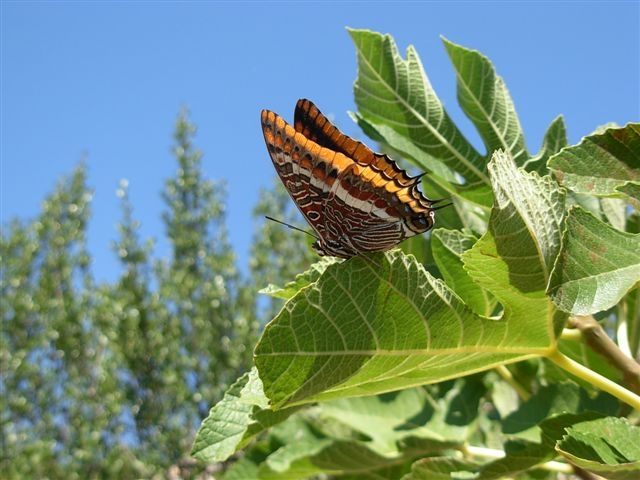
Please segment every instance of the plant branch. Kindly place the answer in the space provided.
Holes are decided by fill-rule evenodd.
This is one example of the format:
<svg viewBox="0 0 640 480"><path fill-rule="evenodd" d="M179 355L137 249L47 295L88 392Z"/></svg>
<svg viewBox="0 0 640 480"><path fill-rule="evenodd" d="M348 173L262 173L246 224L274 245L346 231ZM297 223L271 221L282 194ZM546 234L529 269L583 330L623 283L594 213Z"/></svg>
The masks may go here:
<svg viewBox="0 0 640 480"><path fill-rule="evenodd" d="M637 395L640 395L640 365L621 350L618 346L606 333L599 323L591 316L578 316L569 318L569 326L578 329L589 347L597 353L602 356L613 366L623 373L623 384Z"/></svg>
<svg viewBox="0 0 640 480"><path fill-rule="evenodd" d="M546 357L561 368L581 379L614 396L621 401L630 405L635 409L640 410L640 396L603 376L587 368L562 354L558 349L552 349Z"/></svg>
<svg viewBox="0 0 640 480"><path fill-rule="evenodd" d="M503 450L481 447L470 445L466 445L462 450L463 455L467 456L488 458L491 459L497 459L504 458L506 454ZM552 472L569 474L574 473L574 467L567 463L555 461L547 461L536 466L538 467Z"/></svg>

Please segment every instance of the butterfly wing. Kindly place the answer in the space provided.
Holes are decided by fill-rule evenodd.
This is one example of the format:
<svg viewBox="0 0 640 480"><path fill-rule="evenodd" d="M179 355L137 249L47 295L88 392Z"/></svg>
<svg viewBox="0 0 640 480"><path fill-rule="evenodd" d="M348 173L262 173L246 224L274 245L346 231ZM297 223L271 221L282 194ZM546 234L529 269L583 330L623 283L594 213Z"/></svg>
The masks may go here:
<svg viewBox="0 0 640 480"><path fill-rule="evenodd" d="M295 130L322 146L343 154L352 160L364 169L362 175L376 190L381 198L391 207L402 206L396 214L398 221L406 222L409 228L405 236L398 241L428 230L433 224L433 218L432 211L433 203L422 194L419 189L419 181L421 176L412 177L387 155L374 152L364 144L342 133L317 107L314 103L307 99L299 99L296 105L294 116L294 122ZM373 209L373 203L370 209L363 207L369 214ZM379 200L378 205L383 204Z"/></svg>
<svg viewBox="0 0 640 480"><path fill-rule="evenodd" d="M411 177L386 155L376 154L363 144L343 134L308 100L299 100L295 112L294 128L274 112L264 110L261 116L264 138L274 166L286 189L303 215L321 239L315 247L320 253L347 258L362 252L387 250L408 237L427 231L433 224L433 212L430 201L423 196L418 188L418 177Z"/></svg>
<svg viewBox="0 0 640 480"><path fill-rule="evenodd" d="M402 169L387 155L374 152L364 144L342 133L310 100L301 99L297 102L294 114L294 125L296 130L315 142L334 151L342 153L360 165L370 165L376 170L380 172L385 180L393 181L403 186L409 186L417 183L420 177L411 177Z"/></svg>
<svg viewBox="0 0 640 480"><path fill-rule="evenodd" d="M298 132L280 116L270 110L263 110L261 116L262 129L266 145L276 171L295 204L320 238L322 243L339 241L326 227L324 216L325 205L339 175L353 163L343 155L321 146ZM345 252L344 256L353 256L357 252Z"/></svg>

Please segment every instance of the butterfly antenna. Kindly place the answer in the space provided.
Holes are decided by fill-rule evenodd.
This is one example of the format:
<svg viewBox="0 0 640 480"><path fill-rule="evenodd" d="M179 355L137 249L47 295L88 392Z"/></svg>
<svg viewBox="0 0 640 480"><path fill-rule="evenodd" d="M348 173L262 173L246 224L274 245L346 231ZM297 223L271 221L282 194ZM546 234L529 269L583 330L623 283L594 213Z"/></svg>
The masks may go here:
<svg viewBox="0 0 640 480"><path fill-rule="evenodd" d="M285 226L293 230L299 231L308 235L316 239L316 240L320 240L320 238L316 235L310 232L284 222L269 216L265 215L265 218Z"/></svg>
<svg viewBox="0 0 640 480"><path fill-rule="evenodd" d="M437 210L445 208L449 206L453 205L453 202L445 204L436 206L431 208L431 210Z"/></svg>

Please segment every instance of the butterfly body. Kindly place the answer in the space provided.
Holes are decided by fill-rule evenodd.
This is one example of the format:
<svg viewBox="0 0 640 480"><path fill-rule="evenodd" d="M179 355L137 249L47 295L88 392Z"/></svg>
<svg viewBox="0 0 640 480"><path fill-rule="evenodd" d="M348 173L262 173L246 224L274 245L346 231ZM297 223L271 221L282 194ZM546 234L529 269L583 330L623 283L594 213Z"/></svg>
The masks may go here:
<svg viewBox="0 0 640 480"><path fill-rule="evenodd" d="M309 100L301 99L296 106L293 126L272 111L263 110L261 116L264 138L275 169L294 202L319 237L313 247L319 254L348 258L360 253L388 250L407 238L425 232L433 226L435 212L431 201L424 197L418 188L419 177L411 177L387 156L373 152L362 143L342 134Z"/></svg>

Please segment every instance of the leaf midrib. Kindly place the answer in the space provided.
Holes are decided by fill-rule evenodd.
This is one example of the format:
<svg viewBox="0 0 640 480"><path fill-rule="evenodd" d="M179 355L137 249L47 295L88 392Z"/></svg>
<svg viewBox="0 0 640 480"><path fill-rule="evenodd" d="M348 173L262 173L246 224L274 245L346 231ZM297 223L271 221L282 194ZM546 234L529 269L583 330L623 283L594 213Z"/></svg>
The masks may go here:
<svg viewBox="0 0 640 480"><path fill-rule="evenodd" d="M388 83L382 79L377 70L373 68L371 64L361 52L360 57L364 59L365 63L384 87L393 94L398 101L419 120L421 124L437 138L454 156L456 158L487 185L490 185L489 179L483 172L479 170L471 163L446 139L440 134L438 130L432 128L431 124L392 89ZM443 105L442 110L444 115L447 115ZM400 61L405 62L401 57ZM459 132L456 126L453 127ZM396 67L394 63L394 70Z"/></svg>

